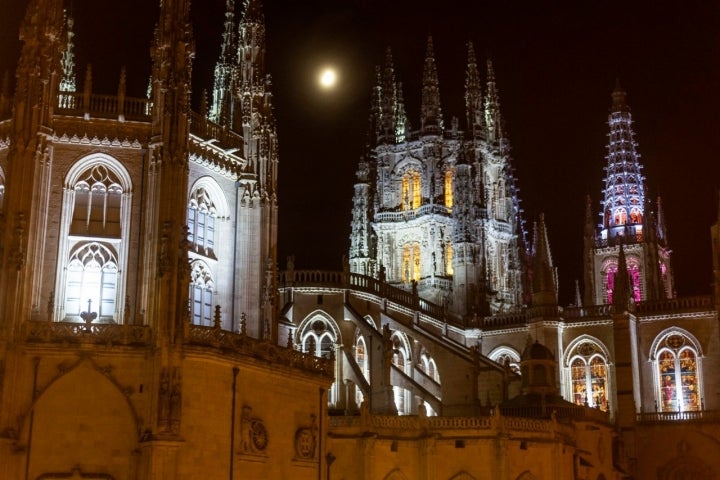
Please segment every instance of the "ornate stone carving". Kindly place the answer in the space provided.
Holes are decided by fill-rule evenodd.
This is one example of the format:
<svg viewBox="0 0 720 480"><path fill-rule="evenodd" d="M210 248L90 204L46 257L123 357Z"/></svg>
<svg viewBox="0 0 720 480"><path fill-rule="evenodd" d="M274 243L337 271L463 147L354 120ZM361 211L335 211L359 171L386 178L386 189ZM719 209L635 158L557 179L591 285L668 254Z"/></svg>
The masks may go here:
<svg viewBox="0 0 720 480"><path fill-rule="evenodd" d="M242 408L240 427L240 453L253 454L264 453L269 442L269 435L262 419L252 415L252 407L245 405Z"/></svg>
<svg viewBox="0 0 720 480"><path fill-rule="evenodd" d="M181 414L181 404L182 392L181 373L179 367L164 367L160 375L160 380L158 406L158 427L161 432L166 433L179 433Z"/></svg>
<svg viewBox="0 0 720 480"><path fill-rule="evenodd" d="M317 446L317 423L315 415L310 415L310 425L298 428L295 435L295 449L297 458L304 460L314 460L315 458Z"/></svg>

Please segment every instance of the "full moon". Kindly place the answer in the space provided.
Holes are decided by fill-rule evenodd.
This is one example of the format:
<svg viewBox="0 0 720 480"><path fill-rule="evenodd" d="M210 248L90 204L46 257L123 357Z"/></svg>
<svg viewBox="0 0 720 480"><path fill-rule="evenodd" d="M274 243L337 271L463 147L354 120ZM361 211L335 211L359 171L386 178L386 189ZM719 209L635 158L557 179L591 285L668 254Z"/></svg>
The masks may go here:
<svg viewBox="0 0 720 480"><path fill-rule="evenodd" d="M319 76L319 80L320 86L326 89L329 89L335 86L337 81L337 75L335 71L331 68L326 68L321 72Z"/></svg>

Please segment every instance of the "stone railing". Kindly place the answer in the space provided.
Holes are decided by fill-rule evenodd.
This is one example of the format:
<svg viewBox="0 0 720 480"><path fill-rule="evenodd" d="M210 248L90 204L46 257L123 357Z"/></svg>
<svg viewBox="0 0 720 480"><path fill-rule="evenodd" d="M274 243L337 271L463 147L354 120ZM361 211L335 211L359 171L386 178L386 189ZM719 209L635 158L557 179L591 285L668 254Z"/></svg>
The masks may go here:
<svg viewBox="0 0 720 480"><path fill-rule="evenodd" d="M189 345L194 345L214 348L224 353L234 353L250 356L269 363L278 364L299 369L314 374L331 377L334 375L334 361L280 346L273 343L253 338L241 333L236 333L222 329L218 326L210 326L190 325L185 342Z"/></svg>
<svg viewBox="0 0 720 480"><path fill-rule="evenodd" d="M638 413L635 420L639 423L653 423L676 422L690 421L711 422L716 422L720 423L720 411L716 410L706 410L702 411L668 412L648 412Z"/></svg>
<svg viewBox="0 0 720 480"><path fill-rule="evenodd" d="M433 213L436 214L451 215L451 209L443 205L435 204L428 204L415 209L398 211L380 212L374 215L374 221L379 222L396 222L409 221L419 217Z"/></svg>
<svg viewBox="0 0 720 480"><path fill-rule="evenodd" d="M549 418L535 418L500 415L461 417L426 416L410 415L405 416L387 415L362 414L357 416L329 416L330 429L353 429L390 430L398 431L408 435L414 435L429 431L436 433L444 431L471 430L479 431L498 430L509 432L524 432L549 433L560 427L557 422ZM582 418L579 420L594 420L596 419ZM602 423L608 423L606 418Z"/></svg>
<svg viewBox="0 0 720 480"><path fill-rule="evenodd" d="M243 137L237 133L210 121L204 116L195 112L190 112L190 132L195 135L209 141L215 139L217 145L225 150L232 150L239 151L238 155L241 156L244 154L243 150L244 142Z"/></svg>
<svg viewBox="0 0 720 480"><path fill-rule="evenodd" d="M565 420L582 420L595 421L603 423L610 423L610 419L608 413L598 409L575 405L546 405L544 406L533 406L511 407L513 406L499 407L503 416L521 418L545 419L554 417L560 421Z"/></svg>
<svg viewBox="0 0 720 480"><path fill-rule="evenodd" d="M151 112L150 101L145 98L125 97L121 98L116 95L87 94L83 92L64 92L58 95L57 113L66 115L83 116L87 114L97 118L122 118L128 120L135 120L148 121Z"/></svg>
<svg viewBox="0 0 720 480"><path fill-rule="evenodd" d="M585 307L567 307L563 309L562 317L569 320L591 317L608 317L612 311L612 305L608 304L603 305L596 305Z"/></svg>
<svg viewBox="0 0 720 480"><path fill-rule="evenodd" d="M71 343L115 345L149 345L151 341L151 329L147 326L140 325L95 323L88 325L84 323L36 321L29 320L22 324L22 336L28 342Z"/></svg>
<svg viewBox="0 0 720 480"><path fill-rule="evenodd" d="M714 308L712 296L692 296L690 297L683 297L665 300L640 302L634 305L634 313L647 313L676 311L688 311L709 310Z"/></svg>

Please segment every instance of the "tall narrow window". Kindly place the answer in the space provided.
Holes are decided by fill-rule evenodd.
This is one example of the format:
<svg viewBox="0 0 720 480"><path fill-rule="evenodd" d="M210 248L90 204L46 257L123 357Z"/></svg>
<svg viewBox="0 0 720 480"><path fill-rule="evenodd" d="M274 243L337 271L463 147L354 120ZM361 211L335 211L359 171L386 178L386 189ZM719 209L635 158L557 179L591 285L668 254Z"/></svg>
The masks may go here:
<svg viewBox="0 0 720 480"><path fill-rule="evenodd" d="M445 267L446 271L446 275L451 276L454 274L453 266L452 261L453 263L453 249L452 245L448 243L445 250L445 260L446 264Z"/></svg>
<svg viewBox="0 0 720 480"><path fill-rule="evenodd" d="M420 246L417 242L413 247L413 278L416 282L420 280L421 276L421 261Z"/></svg>
<svg viewBox="0 0 720 480"><path fill-rule="evenodd" d="M131 179L123 165L113 158L101 153L77 161L69 170L64 183L64 196L60 229L60 249L56 280L57 305L53 317L70 321L79 321L81 312L97 313L96 322L122 321L126 286L121 279L127 259L131 204Z"/></svg>
<svg viewBox="0 0 720 480"><path fill-rule="evenodd" d="M195 261L192 265L190 292L190 300L192 311L192 320L193 324L198 325L213 326L213 314L212 297L214 289L214 282L208 265L201 261Z"/></svg>
<svg viewBox="0 0 720 480"><path fill-rule="evenodd" d="M208 257L214 257L215 239L215 221L217 214L216 208L207 191L203 188L197 188L191 195L188 207L188 240L191 244L195 252Z"/></svg>
<svg viewBox="0 0 720 480"><path fill-rule="evenodd" d="M421 205L421 180L420 173L417 172L413 172L413 193L412 208L415 209L419 208Z"/></svg>
<svg viewBox="0 0 720 480"><path fill-rule="evenodd" d="M402 210L415 209L419 208L421 205L422 194L421 185L421 177L420 173L414 170L411 170L404 174L401 180L401 200Z"/></svg>
<svg viewBox="0 0 720 480"><path fill-rule="evenodd" d="M454 173L451 169L445 172L444 185L444 194L445 206L452 209L454 200L453 195L453 183Z"/></svg>

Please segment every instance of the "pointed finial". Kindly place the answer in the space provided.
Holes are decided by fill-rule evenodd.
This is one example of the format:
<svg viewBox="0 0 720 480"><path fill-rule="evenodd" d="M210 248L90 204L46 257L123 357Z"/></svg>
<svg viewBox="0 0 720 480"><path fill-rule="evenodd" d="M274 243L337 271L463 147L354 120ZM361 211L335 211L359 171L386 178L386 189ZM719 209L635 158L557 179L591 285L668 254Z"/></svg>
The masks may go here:
<svg viewBox="0 0 720 480"><path fill-rule="evenodd" d="M436 134L440 133L443 128L443 124L439 92L439 84L437 70L434 55L434 49L432 36L428 37L424 70L422 83L421 120L421 128L425 133Z"/></svg>
<svg viewBox="0 0 720 480"><path fill-rule="evenodd" d="M485 128L483 107L482 88L473 43L468 41L468 55L465 88L466 114L468 130L473 137L484 134Z"/></svg>
<svg viewBox="0 0 720 480"><path fill-rule="evenodd" d="M612 104L612 111L622 111L628 108L626 102L627 93L625 91L621 86L619 78L616 78L616 82L615 87L611 95L613 101Z"/></svg>

